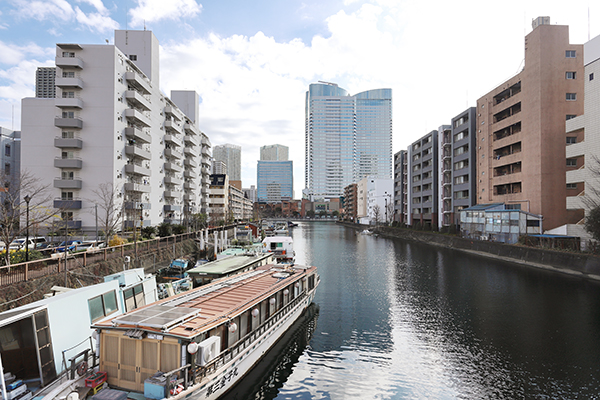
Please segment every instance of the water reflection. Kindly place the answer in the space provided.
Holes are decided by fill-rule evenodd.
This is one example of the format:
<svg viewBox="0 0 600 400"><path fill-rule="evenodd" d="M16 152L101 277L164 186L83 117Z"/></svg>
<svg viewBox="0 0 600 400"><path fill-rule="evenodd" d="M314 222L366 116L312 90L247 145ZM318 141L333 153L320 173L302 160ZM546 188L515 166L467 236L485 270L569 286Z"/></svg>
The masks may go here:
<svg viewBox="0 0 600 400"><path fill-rule="evenodd" d="M598 379L600 351L600 285L570 277L521 267L430 246L359 235L353 230L329 223L302 224L293 231L298 263L318 265L322 281L314 302L319 305L318 324L309 344L293 364L286 364L290 374L277 393L262 391L253 398L304 399L434 399L595 398L600 390Z"/></svg>

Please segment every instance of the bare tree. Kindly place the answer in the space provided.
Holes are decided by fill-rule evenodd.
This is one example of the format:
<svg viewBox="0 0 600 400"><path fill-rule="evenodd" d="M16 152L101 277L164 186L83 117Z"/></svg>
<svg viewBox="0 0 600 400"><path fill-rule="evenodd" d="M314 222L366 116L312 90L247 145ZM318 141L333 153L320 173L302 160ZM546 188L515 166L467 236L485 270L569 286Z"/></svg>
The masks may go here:
<svg viewBox="0 0 600 400"><path fill-rule="evenodd" d="M374 220L376 225L378 225L381 220L381 207L377 204L376 203L373 207L372 211Z"/></svg>
<svg viewBox="0 0 600 400"><path fill-rule="evenodd" d="M2 255L5 261L5 265L10 265L10 254L8 250L10 243L20 236L26 235L27 230L37 232L52 219L57 216L57 209L53 208L50 186L42 184L40 179L27 172L22 172L18 182L13 176L5 174L0 175L0 240L4 245L4 251ZM25 198L29 199L28 204Z"/></svg>
<svg viewBox="0 0 600 400"><path fill-rule="evenodd" d="M118 228L122 221L123 217L123 213L122 206L117 201L117 189L109 182L99 184L98 188L92 191L97 198L88 200L98 206L98 211L99 226L107 240L113 236L117 232Z"/></svg>
<svg viewBox="0 0 600 400"><path fill-rule="evenodd" d="M390 198L386 205L386 225L389 225L391 220L392 221L393 221L394 211L394 205Z"/></svg>

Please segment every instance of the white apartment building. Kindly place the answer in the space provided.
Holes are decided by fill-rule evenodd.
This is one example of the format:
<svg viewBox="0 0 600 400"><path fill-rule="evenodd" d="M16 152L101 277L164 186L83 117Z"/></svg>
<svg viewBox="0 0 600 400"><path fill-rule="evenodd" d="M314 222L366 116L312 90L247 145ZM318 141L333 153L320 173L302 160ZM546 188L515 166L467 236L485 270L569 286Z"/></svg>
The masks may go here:
<svg viewBox="0 0 600 400"><path fill-rule="evenodd" d="M584 44L584 73L582 77L577 76L576 79L584 79L584 114L577 116L568 116L566 123L566 167L567 210L571 213L578 213L580 219L577 224L567 224L551 230L547 233L577 236L582 238L581 244L584 249L591 236L584 228L585 217L594 205L600 205L600 178L598 174L600 163L598 156L600 152L600 36L598 36Z"/></svg>
<svg viewBox="0 0 600 400"><path fill-rule="evenodd" d="M377 223L386 224L386 218L388 223L392 221L394 212L394 207L393 203L394 197L394 180L391 178L377 178L369 176L362 179L357 183L357 219L360 224L375 224Z"/></svg>
<svg viewBox="0 0 600 400"><path fill-rule="evenodd" d="M212 174L210 177L209 193L208 214L208 220L210 225L215 226L221 222L227 220L229 212L229 177L224 174Z"/></svg>
<svg viewBox="0 0 600 400"><path fill-rule="evenodd" d="M243 189L240 189L230 184L229 187L229 213L233 215L234 220L238 221L247 220L252 217L253 204L247 197L246 199Z"/></svg>
<svg viewBox="0 0 600 400"><path fill-rule="evenodd" d="M68 221L68 228L86 233L94 232L96 224L95 207L100 211L107 201L99 195L99 187L109 187L115 191L115 208L121 211L124 227L156 225L164 221L180 223L184 211L194 213L207 210L210 160L210 143L207 136L197 127L198 101L196 92L174 91L170 100L159 90L159 44L152 31L115 31L115 45L86 45L65 43L56 45L56 98L26 98L22 100L22 168L52 185L55 197L53 206L61 211L61 219Z"/></svg>

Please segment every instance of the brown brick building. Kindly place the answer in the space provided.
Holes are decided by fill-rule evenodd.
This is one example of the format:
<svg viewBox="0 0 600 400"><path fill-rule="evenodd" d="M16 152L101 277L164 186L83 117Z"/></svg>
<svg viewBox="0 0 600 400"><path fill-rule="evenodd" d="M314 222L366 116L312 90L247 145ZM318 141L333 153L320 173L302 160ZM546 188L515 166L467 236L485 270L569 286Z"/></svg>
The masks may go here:
<svg viewBox="0 0 600 400"><path fill-rule="evenodd" d="M570 45L568 26L551 25L548 17L541 17L533 22L534 29L525 39L525 66L521 72L479 99L477 105L477 203L505 203L509 206L543 216L543 229L550 229L580 218L574 215L568 215L566 208L566 163L565 148L566 144L565 121L583 113L584 90L583 45Z"/></svg>

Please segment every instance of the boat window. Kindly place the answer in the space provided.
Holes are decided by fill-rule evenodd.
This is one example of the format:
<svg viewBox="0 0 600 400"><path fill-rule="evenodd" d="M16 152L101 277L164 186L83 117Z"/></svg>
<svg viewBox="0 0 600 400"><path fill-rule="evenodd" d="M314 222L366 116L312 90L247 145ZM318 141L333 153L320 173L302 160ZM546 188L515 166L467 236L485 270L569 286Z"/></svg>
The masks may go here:
<svg viewBox="0 0 600 400"><path fill-rule="evenodd" d="M88 305L90 314L91 322L94 322L117 311L118 307L117 306L116 295L114 290L88 300Z"/></svg>

